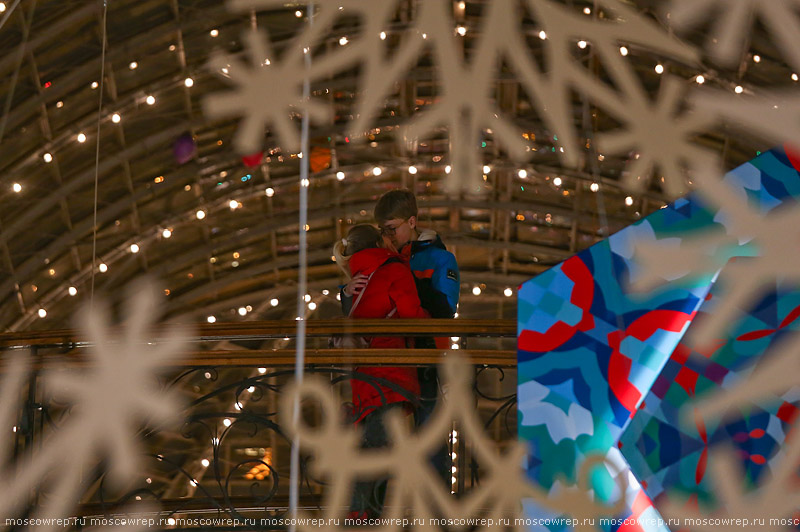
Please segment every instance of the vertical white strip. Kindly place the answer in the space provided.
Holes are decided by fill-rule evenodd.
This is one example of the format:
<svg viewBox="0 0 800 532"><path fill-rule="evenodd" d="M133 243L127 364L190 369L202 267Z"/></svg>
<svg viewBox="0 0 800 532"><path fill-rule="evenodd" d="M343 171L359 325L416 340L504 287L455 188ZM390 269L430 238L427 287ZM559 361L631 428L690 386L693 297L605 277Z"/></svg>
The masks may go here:
<svg viewBox="0 0 800 532"><path fill-rule="evenodd" d="M299 243L297 309L296 350L295 379L298 384L302 383L304 371L305 339L306 330L305 313L306 304L304 298L307 287L307 233L305 228L307 224L308 196L308 187L303 184L309 182L309 111L307 106L303 111L301 131L301 145L299 203L299 222L298 235ZM292 443L290 463L290 481L289 508L292 519L289 529L290 532L295 532L299 500L299 475L300 471L299 456L300 440L296 435ZM306 74L303 85L303 102L307 105L310 99L310 87L311 47L313 43L301 43L308 47L304 56L304 61ZM295 396L292 417L292 425L297 427L300 417L300 407L299 396ZM314 5L309 3L307 9L309 27L313 24Z"/></svg>
<svg viewBox="0 0 800 532"><path fill-rule="evenodd" d="M94 189L93 212L92 239L92 259L91 276L90 299L90 309L93 308L96 267L97 227L98 192L99 178L100 135L102 109L103 105L104 81L105 61L107 34L107 1L103 0L103 15L101 63L101 71L99 89L99 97L96 132L96 149L95 166Z"/></svg>

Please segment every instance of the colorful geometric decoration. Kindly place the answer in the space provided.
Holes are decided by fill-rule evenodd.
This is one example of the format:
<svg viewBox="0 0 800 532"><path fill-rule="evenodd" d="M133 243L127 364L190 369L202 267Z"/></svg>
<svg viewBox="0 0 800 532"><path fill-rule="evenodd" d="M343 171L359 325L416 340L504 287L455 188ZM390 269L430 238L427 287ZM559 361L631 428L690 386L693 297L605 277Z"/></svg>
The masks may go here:
<svg viewBox="0 0 800 532"><path fill-rule="evenodd" d="M724 230L724 221L697 196L682 198L521 285L518 297L518 435L529 444L528 475L534 482L556 491L559 475L574 483L578 466L589 453L606 456L608 465L591 476L596 498L607 500L619 497L616 477L626 474L628 513L620 518L633 517L639 525L614 526L612 530L666 530L666 526L653 525L659 518L650 501L670 489L685 493L695 503L714 499L706 474L710 447L724 442L738 450L749 482L754 482L770 467L797 412L791 394L755 405L740 419L725 423L681 418L681 408L699 396L732 386L747 377L767 348L790 330L800 328L800 291L775 290L753 308L742 310L742 318L731 327L728 335L700 353L680 343L697 317L712 310L724 288L713 285L717 275L679 279L647 294L635 294L628 286L642 270L634 255L634 243L651 240L670 247L699 231ZM745 195L752 208L764 214L783 205L796 207L800 194L800 163L780 147L763 154L726 175L724 181ZM540 511L526 504L527 514L539 516ZM752 248L742 246L741 255L752 255Z"/></svg>

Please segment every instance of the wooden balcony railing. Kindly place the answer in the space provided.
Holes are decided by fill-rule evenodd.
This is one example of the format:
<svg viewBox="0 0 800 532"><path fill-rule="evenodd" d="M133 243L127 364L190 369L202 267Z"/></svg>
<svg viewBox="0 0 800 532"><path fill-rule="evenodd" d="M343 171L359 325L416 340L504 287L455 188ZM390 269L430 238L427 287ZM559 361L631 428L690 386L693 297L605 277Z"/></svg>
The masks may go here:
<svg viewBox="0 0 800 532"><path fill-rule="evenodd" d="M517 325L514 320L434 319L411 320L387 319L362 320L334 319L333 320L306 320L306 337L310 340L305 353L306 365L368 364L415 365L437 364L445 357L456 353L472 363L499 366L514 366L516 362L516 349L471 348L473 338L515 338ZM177 358L165 361L164 366L179 368L202 366L243 366L264 365L272 367L294 365L296 356L295 348L249 349L230 344L233 342L249 342L295 338L297 331L297 321L277 321L207 324L193 327L193 334L190 338L190 349ZM74 329L0 334L0 349L31 349L34 367L40 369L52 366L63 367L85 367L91 364L91 359L85 355L92 340ZM459 349L333 349L327 347L326 338L336 334L350 334L356 336L423 336L460 337ZM154 328L141 342L157 342L165 336L166 325ZM114 329L108 333L111 338L122 336L122 329ZM222 350L214 345L224 342L226 346ZM205 349L192 349L201 344Z"/></svg>

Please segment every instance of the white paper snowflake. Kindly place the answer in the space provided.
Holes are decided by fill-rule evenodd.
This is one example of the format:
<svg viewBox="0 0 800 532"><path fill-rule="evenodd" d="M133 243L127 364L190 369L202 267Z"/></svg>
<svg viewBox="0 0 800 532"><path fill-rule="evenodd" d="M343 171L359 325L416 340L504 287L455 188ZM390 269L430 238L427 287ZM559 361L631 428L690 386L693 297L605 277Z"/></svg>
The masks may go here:
<svg viewBox="0 0 800 532"><path fill-rule="evenodd" d="M800 8L800 0L672 0L666 9L669 23L677 30L682 32L702 25L709 20L713 22L707 41L707 49L710 56L720 64L730 67L736 66L740 60L747 44L750 42L754 18L758 18L765 26L784 56L785 60L796 69L800 69L800 20L797 13Z"/></svg>
<svg viewBox="0 0 800 532"><path fill-rule="evenodd" d="M177 398L171 393L161 390L154 376L185 347L187 332L175 326L154 342L147 342L151 327L157 318L157 291L146 281L132 286L121 337L116 336L121 329L112 329L108 320L110 309L105 303L96 303L94 308L84 308L79 315L79 327L87 339L88 368L72 373L44 373L46 388L60 398L68 398L73 407L59 428L46 437L42 447L16 463L8 463L7 441L0 448L0 457L5 459L0 475L4 483L4 496L0 498L0 516L16 516L28 504L33 488L45 488L46 496L33 515L37 518L62 518L69 515L79 497L85 473L97 465L103 457L107 459L111 481L120 484L136 477L140 453L137 442L137 433L140 425L156 427L163 423L176 420L179 411ZM20 383L26 382L27 362L18 357L11 360L11 367L3 382L0 427L8 425L20 407ZM54 523L37 530L52 530L58 526Z"/></svg>
<svg viewBox="0 0 800 532"><path fill-rule="evenodd" d="M222 76L223 80L230 81L237 87L227 94L214 94L204 99L204 112L212 118L244 116L234 139L234 146L243 154L257 152L263 148L264 128L272 124L286 151L297 152L300 148L300 135L292 121L292 115L306 110L315 121L329 121L332 113L329 106L313 100L302 100L302 85L306 74L302 67L298 69L293 59L296 54L290 52L279 62L272 51L266 33L261 31L246 31L243 36L251 64L249 68L239 60L227 54L213 53L208 66L216 73L227 73L229 77Z"/></svg>
<svg viewBox="0 0 800 532"><path fill-rule="evenodd" d="M606 154L625 154L634 151L638 152L627 166L624 184L633 191L641 191L649 180L655 166L660 169L665 191L672 197L683 196L688 189L689 177L685 169L696 170L696 162L713 158L714 153L699 147L695 137L708 130L714 121L712 116L702 111L701 105L689 112L682 111L685 102L683 97L687 91L686 82L672 76L664 76L656 101L651 103L649 97L639 85L629 83L626 88L634 91L626 96L624 112L619 112L617 118L625 123L626 127L621 130L600 134L597 139L598 150Z"/></svg>
<svg viewBox="0 0 800 532"><path fill-rule="evenodd" d="M441 374L448 385L448 399L440 403L421 431L413 433L402 423L400 415L386 417L391 447L366 451L360 448L360 433L352 428L341 425L338 404L330 389L329 383L307 379L281 396L281 417L302 447L310 452L312 473L326 479L328 487L324 495L322 519L329 523L340 517L349 503L355 479L391 476L381 524L369 530L388 532L405 528L401 523L407 520L405 527L415 530L438 529L431 518L458 519L480 516L493 521L494 527L486 521L475 529L488 532L500 526L500 519L509 519L503 529L528 530L517 521L523 499L530 499L558 515L568 515L579 520L617 515L626 504L623 497L612 507L599 504L591 496L589 480L592 468L603 465L603 457L588 458L579 470L579 486L566 487L566 483L559 482L565 489L549 494L529 483L522 468L525 450L521 443L514 441L502 456L497 453L492 442L486 438L483 428L474 411L461 406L470 403L472 368L457 359L447 359ZM459 436L470 440L475 458L485 473L479 485L463 497L456 499L443 487L428 458L435 452L452 429L454 422L458 423ZM311 399L322 406L321 425L312 427L296 421L293 410L301 399ZM625 476L619 475L620 493L626 493ZM299 530L312 530L307 526L300 525Z"/></svg>

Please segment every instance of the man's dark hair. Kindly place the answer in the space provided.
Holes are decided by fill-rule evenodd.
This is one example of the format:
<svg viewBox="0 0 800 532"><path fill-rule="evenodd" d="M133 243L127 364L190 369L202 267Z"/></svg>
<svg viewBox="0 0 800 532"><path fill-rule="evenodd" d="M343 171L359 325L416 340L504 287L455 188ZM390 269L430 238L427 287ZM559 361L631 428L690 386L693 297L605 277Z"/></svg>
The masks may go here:
<svg viewBox="0 0 800 532"><path fill-rule="evenodd" d="M381 196L374 209L374 215L375 221L379 224L397 218L405 219L417 216L418 212L417 204L415 196L412 192L406 189L396 189L387 192Z"/></svg>

